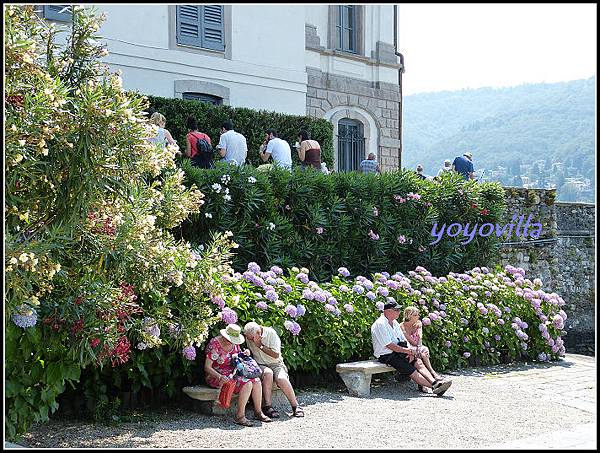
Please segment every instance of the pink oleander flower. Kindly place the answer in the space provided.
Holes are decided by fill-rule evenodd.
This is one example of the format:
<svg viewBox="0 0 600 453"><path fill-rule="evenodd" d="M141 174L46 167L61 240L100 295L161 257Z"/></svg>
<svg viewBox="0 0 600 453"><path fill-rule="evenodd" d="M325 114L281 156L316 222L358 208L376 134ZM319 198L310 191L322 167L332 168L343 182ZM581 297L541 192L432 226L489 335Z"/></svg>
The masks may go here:
<svg viewBox="0 0 600 453"><path fill-rule="evenodd" d="M375 233L371 230L370 230L368 234L371 239L374 240L379 240L379 235Z"/></svg>

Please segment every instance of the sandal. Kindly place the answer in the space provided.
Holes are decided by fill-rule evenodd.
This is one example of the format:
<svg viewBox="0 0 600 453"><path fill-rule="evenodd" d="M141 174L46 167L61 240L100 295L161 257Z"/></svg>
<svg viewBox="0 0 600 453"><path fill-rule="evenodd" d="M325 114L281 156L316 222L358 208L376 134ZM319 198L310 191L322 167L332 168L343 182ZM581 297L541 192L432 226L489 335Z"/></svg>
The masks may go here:
<svg viewBox="0 0 600 453"><path fill-rule="evenodd" d="M271 418L279 418L280 416L279 412L271 406L264 406L263 409L262 408L264 414Z"/></svg>
<svg viewBox="0 0 600 453"><path fill-rule="evenodd" d="M304 413L301 407L297 406L293 407L292 406L293 416L296 417L304 417Z"/></svg>
<svg viewBox="0 0 600 453"><path fill-rule="evenodd" d="M255 419L260 421L263 422L270 422L273 420L270 418L262 412L255 412Z"/></svg>
<svg viewBox="0 0 600 453"><path fill-rule="evenodd" d="M418 385L418 391L422 393L428 393L424 388L422 385Z"/></svg>
<svg viewBox="0 0 600 453"><path fill-rule="evenodd" d="M253 427L254 425L253 423L248 420L245 416L244 416L240 418L234 417L234 423L247 427Z"/></svg>

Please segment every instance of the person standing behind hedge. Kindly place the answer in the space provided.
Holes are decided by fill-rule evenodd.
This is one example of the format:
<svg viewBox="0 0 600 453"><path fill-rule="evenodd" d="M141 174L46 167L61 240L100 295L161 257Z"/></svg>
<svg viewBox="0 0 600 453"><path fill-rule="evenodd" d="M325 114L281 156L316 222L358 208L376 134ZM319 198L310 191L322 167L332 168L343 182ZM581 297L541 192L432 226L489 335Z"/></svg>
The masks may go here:
<svg viewBox="0 0 600 453"><path fill-rule="evenodd" d="M189 117L186 124L188 131L186 138L186 150L185 155L190 158L193 166L201 168L212 168L212 155L199 152L197 145L198 140L205 140L211 147L211 139L207 134L199 132L197 122L194 118Z"/></svg>
<svg viewBox="0 0 600 453"><path fill-rule="evenodd" d="M267 162L271 156L275 165L286 169L291 170L292 166L291 149L287 141L280 139L275 129L267 129L265 132L265 140L259 150L259 156L263 162Z"/></svg>
<svg viewBox="0 0 600 453"><path fill-rule="evenodd" d="M221 156L226 161L239 166L243 165L246 160L248 151L246 138L241 134L233 130L233 125L231 121L227 120L221 125L221 134L219 143L217 147Z"/></svg>
<svg viewBox="0 0 600 453"><path fill-rule="evenodd" d="M379 361L393 367L400 372L408 374L410 377L418 386L432 388L434 393L438 396L442 396L452 384L451 380L443 382L434 379L429 372L421 360L416 358L413 352L408 346L407 341L397 320L400 314L401 306L396 302L389 302L384 305L383 314L372 324L371 331L374 355Z"/></svg>
<svg viewBox="0 0 600 453"><path fill-rule="evenodd" d="M248 346L253 356L263 371L261 378L262 382L265 405L262 409L265 414L269 417L278 418L279 414L272 406L272 390L273 380L277 383L278 387L283 391L291 405L293 416L298 417L303 417L304 413L298 404L293 387L290 382L287 368L281 356L281 341L277 333L273 328L262 326L255 322L248 322L244 328L244 333L248 341Z"/></svg>
<svg viewBox="0 0 600 453"><path fill-rule="evenodd" d="M311 140L308 131L301 129L298 135L299 145L297 149L299 159L302 163L303 168L311 166L316 169L320 170L322 169L321 162L321 148L319 143L315 140Z"/></svg>
<svg viewBox="0 0 600 453"><path fill-rule="evenodd" d="M177 146L177 142L173 139L169 131L165 129L166 122L166 118L162 114L158 112L153 112L149 120L150 123L158 127L157 135L148 139L149 143L156 143L160 144L164 147L168 144L172 145Z"/></svg>

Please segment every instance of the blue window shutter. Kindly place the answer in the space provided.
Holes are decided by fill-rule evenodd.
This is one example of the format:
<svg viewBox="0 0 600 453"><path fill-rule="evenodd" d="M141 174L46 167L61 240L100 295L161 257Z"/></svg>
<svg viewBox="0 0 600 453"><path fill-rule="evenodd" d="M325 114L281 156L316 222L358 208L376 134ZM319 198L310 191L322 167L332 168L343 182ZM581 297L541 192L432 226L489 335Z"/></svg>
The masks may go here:
<svg viewBox="0 0 600 453"><path fill-rule="evenodd" d="M180 44L201 47L202 43L201 24L201 6L193 5L181 5L177 7L177 43Z"/></svg>
<svg viewBox="0 0 600 453"><path fill-rule="evenodd" d="M71 5L43 5L43 11L45 19L67 22L71 22L72 16Z"/></svg>
<svg viewBox="0 0 600 453"><path fill-rule="evenodd" d="M225 49L224 36L224 8L220 5L206 5L201 7L202 9L202 47L208 49L222 51Z"/></svg>

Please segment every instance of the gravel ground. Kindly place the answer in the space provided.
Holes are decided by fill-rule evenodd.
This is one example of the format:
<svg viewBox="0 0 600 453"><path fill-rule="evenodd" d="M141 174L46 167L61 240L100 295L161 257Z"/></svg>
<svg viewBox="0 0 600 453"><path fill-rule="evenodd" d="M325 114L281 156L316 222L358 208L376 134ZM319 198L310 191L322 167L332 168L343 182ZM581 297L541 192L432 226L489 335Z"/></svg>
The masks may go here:
<svg viewBox="0 0 600 453"><path fill-rule="evenodd" d="M306 418L291 418L289 406L278 405L283 417L270 423L245 428L234 424L229 416L209 416L183 410L171 409L160 413L144 414L140 421L111 426L96 425L79 421L52 420L48 423L36 425L20 444L32 447L191 448L329 448L401 448L407 444L412 448L478 448L556 431L573 429L583 424L596 423L595 402L595 357L573 362L568 359L555 364L507 365L464 370L445 375L453 380L453 385L443 397L417 393L415 384L383 378L372 383L371 398L352 398L343 390L299 391L298 398L305 411Z"/></svg>

